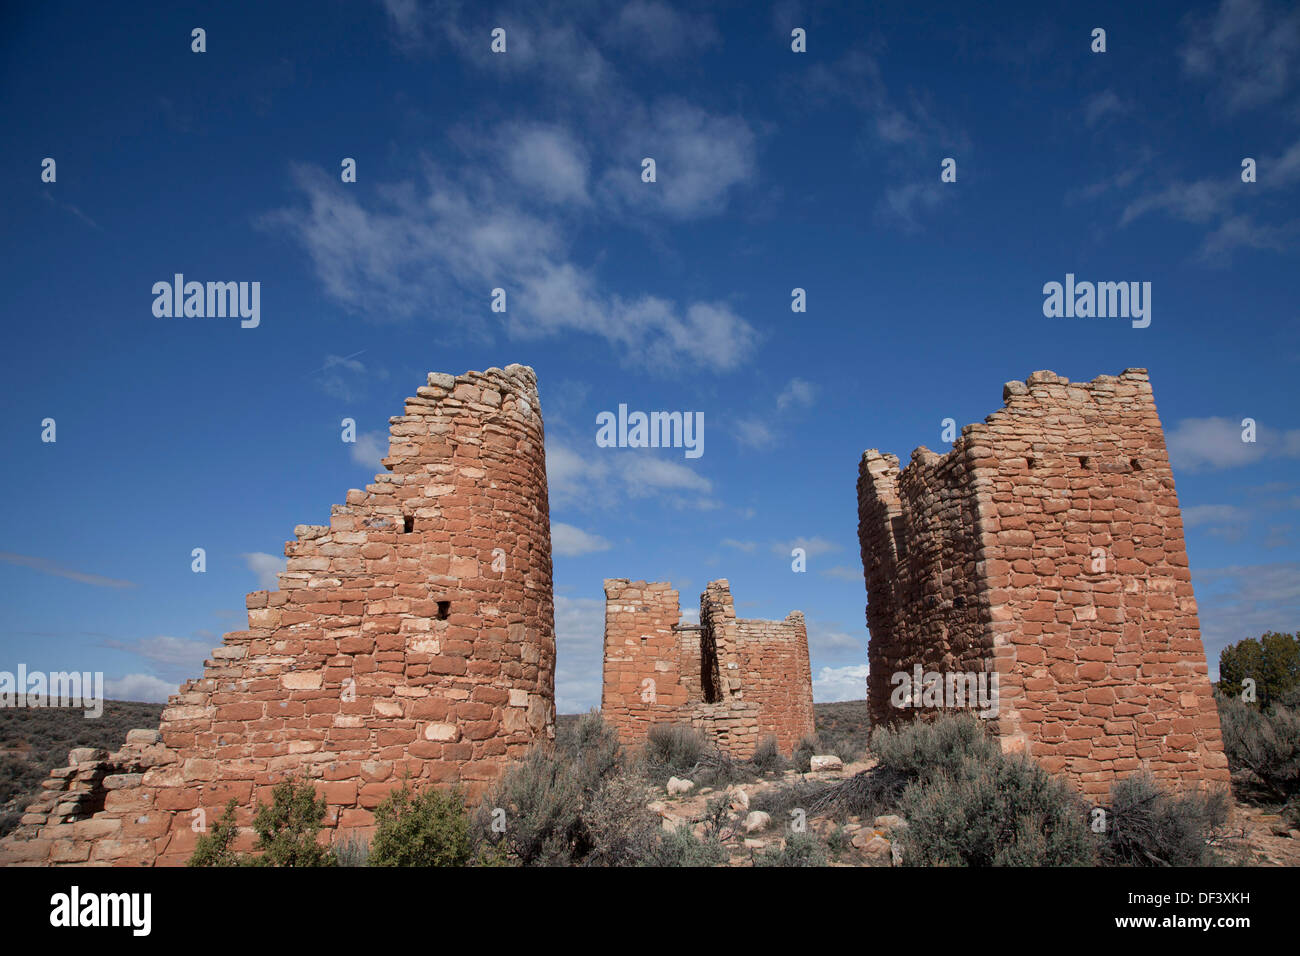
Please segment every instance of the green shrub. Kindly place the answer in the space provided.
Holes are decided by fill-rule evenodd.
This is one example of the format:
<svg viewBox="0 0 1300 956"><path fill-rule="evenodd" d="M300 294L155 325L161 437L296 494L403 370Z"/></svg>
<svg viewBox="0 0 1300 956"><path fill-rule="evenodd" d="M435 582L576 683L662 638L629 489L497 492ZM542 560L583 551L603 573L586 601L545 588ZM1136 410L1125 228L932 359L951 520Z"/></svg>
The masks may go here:
<svg viewBox="0 0 1300 956"><path fill-rule="evenodd" d="M706 740L699 731L687 725L675 724L656 724L649 729L642 752L643 762L654 775L675 774L686 774L694 769L708 748Z"/></svg>
<svg viewBox="0 0 1300 956"><path fill-rule="evenodd" d="M344 839L335 843L333 849L337 867L364 867L369 865L370 845L362 836L355 832L349 832Z"/></svg>
<svg viewBox="0 0 1300 956"><path fill-rule="evenodd" d="M904 792L900 807L909 824L899 837L904 860L910 865L989 866L1053 866L1088 865L1094 861L1094 845L1085 823L1086 809L1064 782L1052 778L1041 767L1022 757L1005 757L998 751L990 751L964 730L936 730L933 735L911 736L918 744L914 751L894 750L891 757L916 775ZM953 765L954 757L964 746L970 750Z"/></svg>
<svg viewBox="0 0 1300 956"><path fill-rule="evenodd" d="M259 800L252 826L258 837L255 848L263 853L254 862L260 866L299 867L332 866L335 860L333 853L316 839L328 808L324 798L317 799L314 787L306 781L300 784L288 777L273 788L271 805L262 805Z"/></svg>
<svg viewBox="0 0 1300 956"><path fill-rule="evenodd" d="M617 774L607 778L600 787L588 796L581 811L582 844L589 848L580 859L583 866L633 866L654 855L662 839L662 829L659 817L646 808L647 792L643 782L630 776Z"/></svg>
<svg viewBox="0 0 1300 956"><path fill-rule="evenodd" d="M703 839L697 838L688 826L680 826L664 833L639 862L641 866L664 867L712 867L727 862L728 852L717 839L716 835L708 835Z"/></svg>
<svg viewBox="0 0 1300 956"><path fill-rule="evenodd" d="M1198 866L1213 863L1206 841L1227 821L1228 799L1225 792L1172 794L1160 788L1148 772L1138 772L1116 783L1111 790L1111 802L1099 840L1103 861L1111 865L1134 866Z"/></svg>
<svg viewBox="0 0 1300 956"><path fill-rule="evenodd" d="M827 865L826 853L817 839L809 833L792 833L786 837L783 846L770 847L754 855L753 864L757 867L818 867Z"/></svg>
<svg viewBox="0 0 1300 956"><path fill-rule="evenodd" d="M810 763L811 757L818 754L819 743L816 735L803 735L793 751L791 764L800 773L809 773L811 768Z"/></svg>
<svg viewBox="0 0 1300 956"><path fill-rule="evenodd" d="M787 764L779 751L778 743L775 736L768 735L759 743L749 761L752 767L759 773L776 773L784 770Z"/></svg>
<svg viewBox="0 0 1300 956"><path fill-rule="evenodd" d="M840 857L849 851L852 846L851 837L842 827L837 825L828 831L825 841L828 852L832 860L838 861Z"/></svg>
<svg viewBox="0 0 1300 956"><path fill-rule="evenodd" d="M1224 749L1231 770L1236 773L1245 773L1271 797L1283 801L1300 792L1300 711L1277 704L1263 711L1234 698L1219 695L1218 702Z"/></svg>
<svg viewBox="0 0 1300 956"><path fill-rule="evenodd" d="M466 865L471 859L473 851L468 817L465 811L463 797L457 789L445 793L431 786L413 794L405 782L402 787L389 793L375 811L376 830L370 847L369 866L453 867Z"/></svg>
<svg viewBox="0 0 1300 956"><path fill-rule="evenodd" d="M621 776L622 762L616 732L595 714L586 714L570 730L558 735L554 748L536 745L523 760L510 767L476 812L473 824L480 843L522 865L567 865L581 862L597 848L598 839L620 839L612 836L611 805L628 806L632 786L602 794L608 784ZM504 832L498 832L497 822L503 818L497 811L504 811ZM594 862L611 862L610 858L599 854ZM613 853L621 858L629 844ZM635 819L627 823L635 830Z"/></svg>
<svg viewBox="0 0 1300 956"><path fill-rule="evenodd" d="M221 817L204 833L197 838L195 849L185 865L192 867L223 867L247 865L248 861L233 851L233 844L238 834L238 827L236 823L237 802L232 797L225 808Z"/></svg>

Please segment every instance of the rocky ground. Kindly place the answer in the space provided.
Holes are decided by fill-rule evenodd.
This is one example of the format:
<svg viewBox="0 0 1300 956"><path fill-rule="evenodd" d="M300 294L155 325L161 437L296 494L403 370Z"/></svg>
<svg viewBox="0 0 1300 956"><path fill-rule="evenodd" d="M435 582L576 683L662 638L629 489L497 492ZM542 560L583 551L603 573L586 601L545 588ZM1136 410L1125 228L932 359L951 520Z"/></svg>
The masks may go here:
<svg viewBox="0 0 1300 956"><path fill-rule="evenodd" d="M791 770L768 776L756 782L732 784L725 788L691 786L683 792L678 792L682 782L673 777L663 794L649 803L647 807L661 816L665 830L689 825L698 837L706 833L710 805L721 796L727 796L726 821L719 832L720 841L730 854L729 866L752 866L756 855L782 846L790 830L791 820L775 820L766 812L750 809L758 795L800 780L821 784L837 783L873 766L874 760L840 765L837 759L830 758L831 767L804 774ZM844 833L837 852L831 851L831 866L891 866L899 862L889 836L904 824L900 817L890 815L866 819L851 816L841 825L829 820L806 818L807 832L815 834L825 841L837 828Z"/></svg>
<svg viewBox="0 0 1300 956"><path fill-rule="evenodd" d="M774 820L767 813L750 809L759 794L802 780L822 784L835 784L875 765L872 759L802 774L792 769L754 782L733 784L723 788L688 786L674 777L647 806L660 817L666 830L689 825L697 837L705 836L710 807L721 796L726 796L727 813L718 837L729 853L729 866L753 866L757 854L782 847L790 831L790 820ZM1229 822L1215 842L1222 864L1230 866L1300 866L1300 831L1289 827L1278 813L1239 802L1234 805ZM894 847L892 839L906 823L899 816L887 815L866 819L850 816L842 825L826 819L806 819L807 832L814 833L824 842L839 828L844 838L834 842L829 861L830 866L902 866L901 852Z"/></svg>

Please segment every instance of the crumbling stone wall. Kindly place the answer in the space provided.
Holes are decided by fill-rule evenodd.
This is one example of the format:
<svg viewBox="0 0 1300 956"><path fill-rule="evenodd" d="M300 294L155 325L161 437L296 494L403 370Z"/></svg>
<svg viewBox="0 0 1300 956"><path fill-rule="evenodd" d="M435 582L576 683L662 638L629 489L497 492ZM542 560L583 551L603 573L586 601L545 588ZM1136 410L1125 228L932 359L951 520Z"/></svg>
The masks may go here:
<svg viewBox="0 0 1300 956"><path fill-rule="evenodd" d="M227 634L200 677L171 698L157 733L133 731L122 751L112 755L73 751L71 768L56 771L15 832L0 843L0 863L183 864L194 848L196 810L213 822L232 796L241 807L240 824L248 826L253 800L268 802L273 785L290 774L314 783L327 802L329 836L373 826L373 809L408 773L415 785L460 783L472 795L483 790L536 740L554 737L554 633L549 518L542 421L532 368L515 365L457 376L433 373L390 424L389 471L333 508L329 525L298 525L277 590L248 595L248 629Z"/></svg>
<svg viewBox="0 0 1300 956"><path fill-rule="evenodd" d="M736 757L748 758L763 738L775 735L779 748L788 753L814 728L810 665L804 617L796 610L782 622L737 619L727 580L710 582L701 598L700 625L681 623L678 595L669 584L613 579L605 580L606 614L602 716L616 728L625 743L643 742L650 727L658 723L686 723L699 728Z"/></svg>
<svg viewBox="0 0 1300 956"><path fill-rule="evenodd" d="M918 713L891 706L892 676L919 664L926 672L983 671L999 675L999 712L991 722L1005 749L1026 752L1050 771L1066 773L1086 795L1103 796L1114 780L1144 766L1166 783L1184 786L1228 783L1228 771L1204 655L1173 478L1146 370L1132 369L1078 385L1047 371L1004 386L1005 409L965 428L947 456L918 449L900 474L896 457L866 451L859 470L859 533L868 594L869 656L868 701L873 722L882 723Z"/></svg>

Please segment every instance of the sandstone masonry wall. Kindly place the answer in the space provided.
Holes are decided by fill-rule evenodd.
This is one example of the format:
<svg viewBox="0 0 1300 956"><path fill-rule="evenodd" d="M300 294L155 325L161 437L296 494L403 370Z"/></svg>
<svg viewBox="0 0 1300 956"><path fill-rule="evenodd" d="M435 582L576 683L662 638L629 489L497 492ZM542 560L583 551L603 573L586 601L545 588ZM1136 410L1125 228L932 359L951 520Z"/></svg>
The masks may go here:
<svg viewBox="0 0 1300 956"><path fill-rule="evenodd" d="M1114 780L1144 766L1166 783L1187 786L1228 783L1228 771L1206 666L1173 478L1146 370L1133 369L1078 385L1047 371L1004 387L1005 409L967 428L945 457L920 448L900 474L894 457L865 452L859 473L859 531L869 598L869 703L873 721L883 723L916 713L889 706L890 676L916 663L935 671L996 670L1000 683L1000 711L993 724L1006 749L1027 752L1048 770L1067 774L1085 794L1102 796Z"/></svg>
<svg viewBox="0 0 1300 956"><path fill-rule="evenodd" d="M746 759L765 736L776 736L779 747L789 754L802 736L814 732L810 665L803 615L794 611L782 622L737 619L727 580L710 582L701 598L700 626L681 625L678 595L668 584L612 579L604 582L607 602L602 713L627 743L638 744L655 723L689 723L707 734L734 756Z"/></svg>
<svg viewBox="0 0 1300 956"><path fill-rule="evenodd" d="M553 738L555 641L543 427L532 368L515 365L457 376L432 373L391 424L387 472L334 507L328 525L299 525L285 549L288 562L277 589L248 595L248 629L227 634L199 679L188 682L168 701L158 733L133 731L119 753L73 751L70 768L56 771L15 832L0 843L0 863L183 864L193 850L195 810L214 821L232 796L241 805L240 824L249 825L253 800L268 802L273 785L290 774L311 781L326 798L328 836L373 826L373 809L408 773L416 785L461 783L472 795L482 791L536 740Z"/></svg>

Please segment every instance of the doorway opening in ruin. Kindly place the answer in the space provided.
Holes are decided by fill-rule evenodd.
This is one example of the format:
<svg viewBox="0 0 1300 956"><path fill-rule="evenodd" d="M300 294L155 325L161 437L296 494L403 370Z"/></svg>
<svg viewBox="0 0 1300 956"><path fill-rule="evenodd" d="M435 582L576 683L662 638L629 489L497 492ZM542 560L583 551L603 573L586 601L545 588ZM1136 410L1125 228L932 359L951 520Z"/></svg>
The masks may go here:
<svg viewBox="0 0 1300 956"><path fill-rule="evenodd" d="M717 703L722 699L721 690L721 683L715 637L711 625L705 622L700 631L701 692L704 703Z"/></svg>

